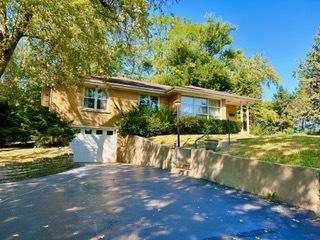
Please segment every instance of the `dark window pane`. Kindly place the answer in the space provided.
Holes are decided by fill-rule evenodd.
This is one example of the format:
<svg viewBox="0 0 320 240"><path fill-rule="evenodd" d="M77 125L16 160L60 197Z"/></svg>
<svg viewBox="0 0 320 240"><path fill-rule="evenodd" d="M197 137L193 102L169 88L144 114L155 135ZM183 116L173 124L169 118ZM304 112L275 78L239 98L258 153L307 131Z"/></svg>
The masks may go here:
<svg viewBox="0 0 320 240"><path fill-rule="evenodd" d="M98 135L102 135L103 131L104 130L96 130L96 134Z"/></svg>
<svg viewBox="0 0 320 240"><path fill-rule="evenodd" d="M85 129L85 134L92 134L92 130L90 129Z"/></svg>
<svg viewBox="0 0 320 240"><path fill-rule="evenodd" d="M102 100L98 99L97 102L97 109L106 109L107 107L107 100Z"/></svg>
<svg viewBox="0 0 320 240"><path fill-rule="evenodd" d="M158 97L151 96L150 99L150 107L155 110L158 110Z"/></svg>
<svg viewBox="0 0 320 240"><path fill-rule="evenodd" d="M84 101L84 107L86 108L90 108L94 109L94 99L89 98L85 98Z"/></svg>
<svg viewBox="0 0 320 240"><path fill-rule="evenodd" d="M145 105L143 106L149 105L149 97L145 95L140 95L139 104L140 105Z"/></svg>
<svg viewBox="0 0 320 240"><path fill-rule="evenodd" d="M113 135L113 131L107 131L107 135Z"/></svg>

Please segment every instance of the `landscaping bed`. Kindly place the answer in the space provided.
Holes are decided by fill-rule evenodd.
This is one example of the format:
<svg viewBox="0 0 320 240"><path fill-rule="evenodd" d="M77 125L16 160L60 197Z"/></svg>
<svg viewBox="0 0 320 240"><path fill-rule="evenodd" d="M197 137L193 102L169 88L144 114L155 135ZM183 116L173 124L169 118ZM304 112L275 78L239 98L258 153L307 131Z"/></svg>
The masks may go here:
<svg viewBox="0 0 320 240"><path fill-rule="evenodd" d="M0 182L7 182L20 180L43 176L60 172L64 171L73 167L73 157L71 151L67 146L62 148L6 148L0 149Z"/></svg>

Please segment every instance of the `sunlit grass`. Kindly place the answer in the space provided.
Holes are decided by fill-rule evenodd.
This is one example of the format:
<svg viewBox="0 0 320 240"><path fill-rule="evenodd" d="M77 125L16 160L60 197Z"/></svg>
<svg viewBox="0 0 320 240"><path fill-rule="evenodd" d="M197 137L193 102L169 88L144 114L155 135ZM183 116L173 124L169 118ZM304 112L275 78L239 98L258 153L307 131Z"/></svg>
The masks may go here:
<svg viewBox="0 0 320 240"><path fill-rule="evenodd" d="M52 158L64 155L64 154L71 153L69 147L62 147L58 148L0 148L0 165L3 165L8 163L29 162L35 161L39 159L48 158Z"/></svg>
<svg viewBox="0 0 320 240"><path fill-rule="evenodd" d="M251 158L280 163L284 164L306 166L311 167L320 168L320 136L312 136L297 134L295 135L275 135L257 138L255 139L247 139L239 140L237 143L223 149L220 152L238 156Z"/></svg>
<svg viewBox="0 0 320 240"><path fill-rule="evenodd" d="M166 145L173 146L176 141L177 141L177 135L171 135L162 135L148 138L152 141L162 144ZM181 146L188 147L192 147L197 139L204 135L181 135L180 138ZM230 136L232 140L245 139L251 138L254 137L250 135L245 133L240 133L238 134L231 134ZM223 140L228 139L228 134L223 134L225 135L209 135L202 139L208 139Z"/></svg>
<svg viewBox="0 0 320 240"><path fill-rule="evenodd" d="M230 145L230 147L226 147L220 150L221 153L237 156L268 161L284 164L305 166L309 167L320 168L320 136L314 136L302 134L297 134L289 135L279 134L270 136L258 137L254 137L244 133L240 134L231 134L231 139L238 141L235 143ZM148 138L151 140L158 143L172 146L177 139L177 135L165 135ZM203 135L181 135L181 145L185 147L192 147L196 139ZM225 140L229 137L226 135L209 135L209 139Z"/></svg>

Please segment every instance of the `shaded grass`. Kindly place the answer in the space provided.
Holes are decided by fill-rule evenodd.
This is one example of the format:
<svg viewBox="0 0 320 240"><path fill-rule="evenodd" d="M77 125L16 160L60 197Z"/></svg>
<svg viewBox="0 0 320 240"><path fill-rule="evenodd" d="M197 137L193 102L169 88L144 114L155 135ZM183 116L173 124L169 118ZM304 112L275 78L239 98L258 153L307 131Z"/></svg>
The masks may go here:
<svg viewBox="0 0 320 240"><path fill-rule="evenodd" d="M263 160L273 162L284 164L305 166L309 167L320 168L320 136L313 136L298 134L292 135L275 135L263 137L252 139L246 139L240 140L235 144L220 150L220 152L236 156L247 157L247 158Z"/></svg>

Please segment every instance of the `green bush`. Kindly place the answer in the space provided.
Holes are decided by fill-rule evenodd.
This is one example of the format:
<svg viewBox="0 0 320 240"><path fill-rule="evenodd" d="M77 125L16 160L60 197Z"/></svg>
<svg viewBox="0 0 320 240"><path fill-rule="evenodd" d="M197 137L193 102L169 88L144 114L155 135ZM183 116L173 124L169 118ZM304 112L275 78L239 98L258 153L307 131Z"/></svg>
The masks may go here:
<svg viewBox="0 0 320 240"><path fill-rule="evenodd" d="M46 108L42 107L34 109L28 111L30 115L28 119L32 125L30 128L31 139L35 142L35 146L39 147L44 146L67 146L72 139L74 138L76 130L70 127L71 122L65 121L67 120L60 119L57 113L50 111Z"/></svg>
<svg viewBox="0 0 320 240"><path fill-rule="evenodd" d="M16 142L21 142L34 141L35 146L66 146L73 138L76 131L69 127L70 122L60 119L58 115L54 112L49 111L47 108L35 105L35 106L22 105L14 106L8 103L8 101L2 99L0 102L0 145L4 145Z"/></svg>
<svg viewBox="0 0 320 240"><path fill-rule="evenodd" d="M253 126L250 131L251 134L260 136L267 135L271 135L277 133L278 131L277 127L271 126L262 125L260 126Z"/></svg>
<svg viewBox="0 0 320 240"><path fill-rule="evenodd" d="M137 135L145 137L149 137L159 135L172 134L176 133L176 114L174 111L165 109L161 110L154 110L145 107L143 108L138 108L122 114L121 118L117 124L119 132L124 134ZM227 134L230 130L230 133L237 133L241 131L241 122L237 121L232 121L213 119L209 119L201 117L187 116L180 117L180 134Z"/></svg>
<svg viewBox="0 0 320 240"><path fill-rule="evenodd" d="M241 130L241 123L240 121L236 121L213 119L208 119L203 117L185 116L180 118L180 133L185 134L220 134L235 133L239 133Z"/></svg>
<svg viewBox="0 0 320 240"><path fill-rule="evenodd" d="M149 137L158 135L171 134L174 132L176 115L174 111L168 110L169 109L154 110L148 107L142 107L144 108L139 108L123 113L120 119L117 124L119 132L124 134L137 135L145 137Z"/></svg>

